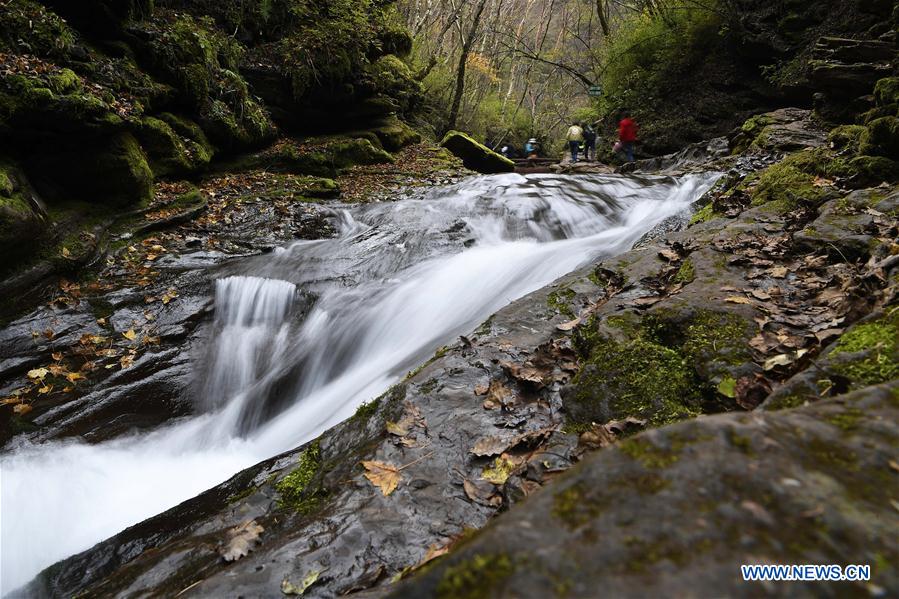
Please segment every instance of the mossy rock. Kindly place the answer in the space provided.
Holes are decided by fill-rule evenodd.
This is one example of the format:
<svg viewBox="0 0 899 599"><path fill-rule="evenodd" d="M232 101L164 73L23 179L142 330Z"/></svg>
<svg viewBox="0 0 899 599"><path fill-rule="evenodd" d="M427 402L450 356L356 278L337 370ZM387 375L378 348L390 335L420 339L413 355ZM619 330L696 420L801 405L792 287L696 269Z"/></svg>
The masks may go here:
<svg viewBox="0 0 899 599"><path fill-rule="evenodd" d="M77 40L77 34L59 15L37 2L30 0L10 0L4 3L0 20L0 50L12 53L26 53L45 58L62 58L68 55Z"/></svg>
<svg viewBox="0 0 899 599"><path fill-rule="evenodd" d="M184 141L168 123L160 119L152 117L145 117L138 122L135 134L147 154L153 173L158 177L189 174L202 168L208 164L210 157L207 152L192 152Z"/></svg>
<svg viewBox="0 0 899 599"><path fill-rule="evenodd" d="M875 119L868 124L866 132L862 136L860 141L859 152L866 155L881 156L895 159L899 157L899 118L892 116L888 116Z"/></svg>
<svg viewBox="0 0 899 599"><path fill-rule="evenodd" d="M382 149L375 147L368 139L359 138L338 142L328 147L328 152L331 156L332 163L338 170L356 165L369 165L393 162L393 157Z"/></svg>
<svg viewBox="0 0 899 599"><path fill-rule="evenodd" d="M588 360L569 387L565 388L562 397L569 423L605 422L630 416L646 418L654 427L699 414L700 397L697 383L692 368L683 354L657 343L639 337L625 342L604 338L594 341Z"/></svg>
<svg viewBox="0 0 899 599"><path fill-rule="evenodd" d="M841 125L831 130L827 137L828 141L833 148L839 150L846 150L855 153L858 151L860 140L866 129L863 125Z"/></svg>
<svg viewBox="0 0 899 599"><path fill-rule="evenodd" d="M462 160L465 167L481 173L488 174L513 172L515 168L514 162L491 150L464 133L457 131L449 131L441 142L441 146L445 147L456 156Z"/></svg>
<svg viewBox="0 0 899 599"><path fill-rule="evenodd" d="M826 357L831 364L829 369L848 380L852 390L889 381L899 377L899 308L893 306L885 315L859 323L841 336Z"/></svg>
<svg viewBox="0 0 899 599"><path fill-rule="evenodd" d="M383 120L374 126L370 130L376 137L382 147L389 152L395 152L407 146L421 142L421 135L400 119L394 116Z"/></svg>
<svg viewBox="0 0 899 599"><path fill-rule="evenodd" d="M0 161L0 250L4 257L0 272L4 272L37 251L39 247L36 241L46 230L49 221L37 209L39 205L33 198L24 173L19 169L11 164Z"/></svg>
<svg viewBox="0 0 899 599"><path fill-rule="evenodd" d="M875 102L879 106L886 106L899 104L899 77L890 77L881 79L875 84L874 93Z"/></svg>
<svg viewBox="0 0 899 599"><path fill-rule="evenodd" d="M421 102L422 96L421 85L414 77L408 66L401 59L394 55L389 54L380 58L366 68L366 73L371 80L374 94L387 96L396 100L400 112L405 113L410 111Z"/></svg>
<svg viewBox="0 0 899 599"><path fill-rule="evenodd" d="M855 172L860 184L867 185L876 185L883 182L894 182L899 180L899 162L882 156L857 156L849 161L850 168Z"/></svg>
<svg viewBox="0 0 899 599"><path fill-rule="evenodd" d="M215 148L208 139L200 126L192 120L186 117L166 112L158 115L158 118L168 124L177 135L181 138L192 158L196 161L204 165L209 163L215 155Z"/></svg>

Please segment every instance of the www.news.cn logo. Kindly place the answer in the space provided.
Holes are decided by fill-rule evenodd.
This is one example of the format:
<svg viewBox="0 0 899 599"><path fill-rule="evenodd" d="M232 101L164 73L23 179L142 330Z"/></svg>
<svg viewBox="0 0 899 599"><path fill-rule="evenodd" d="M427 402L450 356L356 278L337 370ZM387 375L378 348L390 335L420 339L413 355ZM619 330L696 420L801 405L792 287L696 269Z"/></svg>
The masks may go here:
<svg viewBox="0 0 899 599"><path fill-rule="evenodd" d="M741 571L744 581L870 581L870 565L848 565L844 567L839 565L807 565L741 565Z"/></svg>

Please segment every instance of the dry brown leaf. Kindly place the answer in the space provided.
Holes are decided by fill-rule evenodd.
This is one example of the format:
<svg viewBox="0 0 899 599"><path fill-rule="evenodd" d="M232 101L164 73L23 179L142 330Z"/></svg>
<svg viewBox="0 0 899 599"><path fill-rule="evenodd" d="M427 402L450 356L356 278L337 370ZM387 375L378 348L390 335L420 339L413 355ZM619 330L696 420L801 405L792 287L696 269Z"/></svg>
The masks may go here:
<svg viewBox="0 0 899 599"><path fill-rule="evenodd" d="M769 273L771 277L781 279L785 278L788 272L787 268L783 266L777 266L770 269Z"/></svg>
<svg viewBox="0 0 899 599"><path fill-rule="evenodd" d="M479 457L491 457L501 454L508 449L515 439L504 439L494 436L487 436L478 440L470 450L470 453Z"/></svg>
<svg viewBox="0 0 899 599"><path fill-rule="evenodd" d="M725 298L724 302L739 304L752 304L752 301L747 298L740 296L730 296Z"/></svg>
<svg viewBox="0 0 899 599"><path fill-rule="evenodd" d="M38 393L41 394L45 394L50 393L53 389L53 385L44 385L44 386L38 389Z"/></svg>
<svg viewBox="0 0 899 599"><path fill-rule="evenodd" d="M476 396L481 396L486 394L489 390L489 384L479 384L474 388L474 392Z"/></svg>
<svg viewBox="0 0 899 599"><path fill-rule="evenodd" d="M386 424L386 429L388 433L401 437L405 437L409 432L408 428L412 421L407 422L405 418L398 423L396 423L389 421Z"/></svg>
<svg viewBox="0 0 899 599"><path fill-rule="evenodd" d="M559 331L565 332L570 331L577 327L583 320L579 317L561 324L556 327Z"/></svg>
<svg viewBox="0 0 899 599"><path fill-rule="evenodd" d="M219 548L219 553L226 562L233 562L249 554L259 542L259 538L264 528L256 523L255 520L251 520L229 530L230 539L225 546Z"/></svg>
<svg viewBox="0 0 899 599"><path fill-rule="evenodd" d="M362 464L367 471L364 475L372 484L379 488L384 496L389 496L396 488L400 480L401 476L398 468L390 464L378 461L363 461Z"/></svg>
<svg viewBox="0 0 899 599"><path fill-rule="evenodd" d="M62 360L63 356L64 355L60 352L55 352L51 354L51 358L55 361L58 362Z"/></svg>
<svg viewBox="0 0 899 599"><path fill-rule="evenodd" d="M72 372L71 372L66 375L67 380L72 383L73 383L78 380L82 380L86 378L82 375L83 374Z"/></svg>
<svg viewBox="0 0 899 599"><path fill-rule="evenodd" d="M751 292L752 296L759 300L766 301L771 299L771 295L764 291L756 289Z"/></svg>
<svg viewBox="0 0 899 599"><path fill-rule="evenodd" d="M18 415L23 415L29 412L33 409L31 405L26 403L19 403L13 406L13 412Z"/></svg>
<svg viewBox="0 0 899 599"><path fill-rule="evenodd" d="M680 259L680 255L676 252L672 250L668 249L663 249L657 253L660 257L667 261L672 262L678 261Z"/></svg>

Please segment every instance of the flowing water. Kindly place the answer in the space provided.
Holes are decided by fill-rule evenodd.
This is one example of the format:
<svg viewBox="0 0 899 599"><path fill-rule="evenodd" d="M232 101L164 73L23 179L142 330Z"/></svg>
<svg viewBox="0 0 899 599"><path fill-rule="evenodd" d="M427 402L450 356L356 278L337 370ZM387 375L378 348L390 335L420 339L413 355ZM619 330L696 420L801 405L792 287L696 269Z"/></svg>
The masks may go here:
<svg viewBox="0 0 899 599"><path fill-rule="evenodd" d="M242 469L307 441L354 413L360 404L377 396L440 346L471 330L502 306L601 256L624 252L655 225L682 211L714 183L714 175L694 175L678 179L605 176L505 175L472 179L455 186L433 190L423 199L334 209L340 233L336 239L298 242L267 255L239 261L216 272L215 314L209 346L197 369L202 397L195 416L148 433L91 445L71 441L19 446L0 458L0 577L4 594L26 582L43 568L220 483Z"/></svg>

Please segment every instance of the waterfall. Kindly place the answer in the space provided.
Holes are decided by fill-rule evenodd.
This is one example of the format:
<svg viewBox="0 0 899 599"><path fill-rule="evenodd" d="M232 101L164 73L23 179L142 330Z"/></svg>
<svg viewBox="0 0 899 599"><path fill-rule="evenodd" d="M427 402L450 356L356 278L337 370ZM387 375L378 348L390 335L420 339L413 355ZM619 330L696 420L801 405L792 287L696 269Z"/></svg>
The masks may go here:
<svg viewBox="0 0 899 599"><path fill-rule="evenodd" d="M360 404L377 396L440 346L469 331L504 305L595 259L625 251L654 226L685 209L714 183L715 175L643 178L592 175L575 177L503 175L475 178L451 187L436 189L425 199L335 209L341 233L336 239L298 242L273 253L240 261L216 281L215 317L206 354L197 366L204 401L195 416L156 430L91 446L74 441L19 446L1 457L2 485L0 492L0 571L4 593L25 583L45 567L218 484L240 470L307 441L351 415ZM298 289L317 299L301 320L295 306Z"/></svg>

